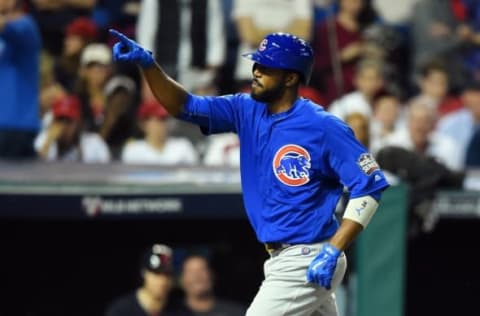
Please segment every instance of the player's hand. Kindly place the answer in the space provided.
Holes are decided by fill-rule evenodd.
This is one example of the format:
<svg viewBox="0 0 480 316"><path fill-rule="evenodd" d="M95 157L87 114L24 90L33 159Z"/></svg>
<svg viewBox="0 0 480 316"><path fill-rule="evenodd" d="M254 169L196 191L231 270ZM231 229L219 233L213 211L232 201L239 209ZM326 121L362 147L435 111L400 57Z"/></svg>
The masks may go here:
<svg viewBox="0 0 480 316"><path fill-rule="evenodd" d="M123 34L113 29L110 29L109 32L115 37L119 40L112 48L113 54L113 59L115 62L119 61L134 62L138 64L144 68L148 68L154 64L154 60L151 52L147 50L141 46L136 42L130 39Z"/></svg>
<svg viewBox="0 0 480 316"><path fill-rule="evenodd" d="M325 288L329 290L331 287L331 283L335 270L336 270L337 260L341 253L341 251L332 245L328 243L326 243L320 252L310 264L307 271L307 281L309 282L316 283Z"/></svg>

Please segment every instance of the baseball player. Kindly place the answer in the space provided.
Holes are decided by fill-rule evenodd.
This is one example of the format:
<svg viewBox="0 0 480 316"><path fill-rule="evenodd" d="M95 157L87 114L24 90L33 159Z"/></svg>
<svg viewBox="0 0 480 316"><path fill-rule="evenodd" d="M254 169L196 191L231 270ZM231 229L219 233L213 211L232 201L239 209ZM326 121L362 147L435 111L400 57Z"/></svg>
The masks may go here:
<svg viewBox="0 0 480 316"><path fill-rule="evenodd" d="M243 195L246 212L259 241L264 243L270 255L264 266L265 278L247 312L246 316L315 315L338 315L333 292L342 280L346 267L345 249L368 224L377 209L381 194L389 185L375 160L355 138L350 128L340 120L328 113L320 106L298 95L299 85L308 83L313 67L313 50L306 41L287 33L271 33L264 38L256 51L243 55L253 61L251 92L220 96L197 96L186 91L181 85L170 78L155 61L151 53L116 30L110 32L120 40L113 47L114 60L138 63L155 96L173 116L198 125L205 134L236 132L240 140L240 164ZM348 188L350 196L341 224L337 222L334 211L344 188Z"/></svg>

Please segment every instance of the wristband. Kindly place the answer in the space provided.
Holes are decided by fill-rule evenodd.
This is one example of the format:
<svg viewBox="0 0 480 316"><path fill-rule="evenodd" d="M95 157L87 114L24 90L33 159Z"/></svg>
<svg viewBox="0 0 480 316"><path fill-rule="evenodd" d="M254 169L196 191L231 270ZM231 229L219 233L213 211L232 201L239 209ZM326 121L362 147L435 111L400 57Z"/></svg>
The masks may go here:
<svg viewBox="0 0 480 316"><path fill-rule="evenodd" d="M375 199L368 195L366 196L350 199L346 207L343 217L344 219L348 219L356 222L360 224L365 228L368 224L376 211L378 207L378 203Z"/></svg>

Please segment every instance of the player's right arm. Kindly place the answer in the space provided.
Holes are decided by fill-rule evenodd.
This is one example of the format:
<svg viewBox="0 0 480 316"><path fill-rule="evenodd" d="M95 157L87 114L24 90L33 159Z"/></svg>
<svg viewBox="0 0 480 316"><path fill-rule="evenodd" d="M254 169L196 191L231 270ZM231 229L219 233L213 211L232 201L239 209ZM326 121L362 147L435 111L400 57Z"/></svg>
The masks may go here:
<svg viewBox="0 0 480 316"><path fill-rule="evenodd" d="M167 75L159 65L155 62L151 52L145 49L137 43L114 29L109 32L119 40L113 47L113 55L114 61L134 62L139 65L144 76L152 92L156 98L172 116L179 116L187 99L188 93L180 84Z"/></svg>
<svg viewBox="0 0 480 316"><path fill-rule="evenodd" d="M197 96L190 93L186 90L177 82L168 76L158 64L154 60L152 53L124 35L115 30L109 32L119 40L113 47L113 58L115 62L133 62L140 66L143 76L149 85L155 97L166 109L171 115L179 119L198 125L205 134L232 132L236 132L240 123L241 104L247 103L251 105L250 98L243 97L239 95L215 96Z"/></svg>
<svg viewBox="0 0 480 316"><path fill-rule="evenodd" d="M156 62L150 67L142 69L143 74L154 96L165 108L172 116L178 116L182 110L183 106L187 99L188 93L182 86L167 75Z"/></svg>

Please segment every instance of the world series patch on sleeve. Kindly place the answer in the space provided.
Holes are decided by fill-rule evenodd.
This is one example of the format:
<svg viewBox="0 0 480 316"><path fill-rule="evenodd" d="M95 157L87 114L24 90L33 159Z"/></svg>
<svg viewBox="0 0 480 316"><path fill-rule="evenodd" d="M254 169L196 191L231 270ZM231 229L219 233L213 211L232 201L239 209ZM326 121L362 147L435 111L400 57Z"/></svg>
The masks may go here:
<svg viewBox="0 0 480 316"><path fill-rule="evenodd" d="M367 175L371 175L375 171L380 169L379 165L370 153L363 153L365 154L361 154L357 162L362 171Z"/></svg>

